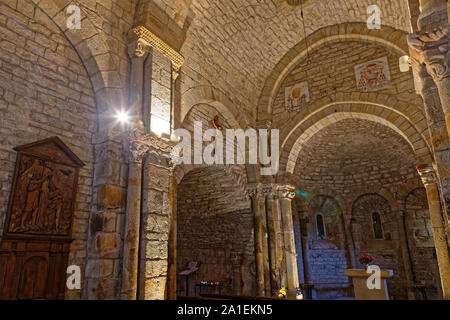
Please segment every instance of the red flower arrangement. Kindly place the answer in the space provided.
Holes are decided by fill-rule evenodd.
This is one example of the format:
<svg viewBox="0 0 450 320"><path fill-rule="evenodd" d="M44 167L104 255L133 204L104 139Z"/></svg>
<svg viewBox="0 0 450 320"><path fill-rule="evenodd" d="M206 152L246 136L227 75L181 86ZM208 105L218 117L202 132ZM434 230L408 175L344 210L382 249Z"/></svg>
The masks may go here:
<svg viewBox="0 0 450 320"><path fill-rule="evenodd" d="M362 255L359 259L359 261L362 265L367 266L371 264L375 261L375 259L372 255L366 254L364 255Z"/></svg>

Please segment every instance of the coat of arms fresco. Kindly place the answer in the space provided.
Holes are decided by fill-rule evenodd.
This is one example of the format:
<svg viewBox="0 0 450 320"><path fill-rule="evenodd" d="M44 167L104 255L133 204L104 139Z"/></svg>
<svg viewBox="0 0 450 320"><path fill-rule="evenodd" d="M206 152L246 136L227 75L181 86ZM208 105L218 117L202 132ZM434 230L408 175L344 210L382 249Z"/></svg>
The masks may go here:
<svg viewBox="0 0 450 320"><path fill-rule="evenodd" d="M387 57L384 57L374 60L355 66L355 71L357 87L360 90L365 91L374 91L384 89L388 87L391 79Z"/></svg>
<svg viewBox="0 0 450 320"><path fill-rule="evenodd" d="M307 82L303 82L297 84L293 86L287 87L285 90L285 104L287 111L295 111L299 110L305 106L310 100L310 96Z"/></svg>

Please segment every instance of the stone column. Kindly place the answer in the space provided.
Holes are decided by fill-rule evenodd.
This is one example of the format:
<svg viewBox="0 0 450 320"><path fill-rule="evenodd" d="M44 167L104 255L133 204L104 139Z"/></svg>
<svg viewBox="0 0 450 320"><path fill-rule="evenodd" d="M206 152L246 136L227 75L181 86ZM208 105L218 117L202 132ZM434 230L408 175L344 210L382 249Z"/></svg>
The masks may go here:
<svg viewBox="0 0 450 320"><path fill-rule="evenodd" d="M177 282L177 258L176 254L177 246L177 183L176 179L172 175L170 179L170 183L168 192L169 208L168 207L169 215L169 233L168 238L169 242L168 247L168 268L167 275L168 273L167 288L167 298L170 300L176 300Z"/></svg>
<svg viewBox="0 0 450 320"><path fill-rule="evenodd" d="M283 253L283 239L281 229L281 214L276 196L276 186L270 184L265 186L266 200L267 219L268 241L268 245L270 269L271 295L277 294L278 290L286 286L286 271L283 265L284 256Z"/></svg>
<svg viewBox="0 0 450 320"><path fill-rule="evenodd" d="M428 203L431 221L433 230L433 234L439 270L440 272L441 283L443 294L443 298L446 300L450 300L450 265L449 248L447 243L444 225L444 220L441 211L438 190L435 173L432 167L428 166L421 166L417 168L427 192Z"/></svg>
<svg viewBox="0 0 450 320"><path fill-rule="evenodd" d="M265 296L271 296L272 289L271 282L270 260L269 253L269 247L268 224L266 206L266 195L264 185L261 190L261 196L259 199L259 211L261 214L262 223L261 228L262 226L263 256L264 277L265 291Z"/></svg>
<svg viewBox="0 0 450 320"><path fill-rule="evenodd" d="M139 251L141 208L142 182L142 176L143 160L149 148L143 143L142 136L145 135L142 121L143 117L143 93L144 71L144 63L148 55L148 46L139 38L134 37L130 42L128 48L128 52L131 59L131 68L129 88L128 108L126 111L133 116L133 124L131 130L124 135L124 151L126 160L128 164L127 200L126 209L122 273L121 299L126 300L137 300L138 278Z"/></svg>
<svg viewBox="0 0 450 320"><path fill-rule="evenodd" d="M262 213L260 209L260 202L261 192L259 184L255 184L248 187L248 193L251 200L253 214L254 220L254 235L255 257L256 272L257 288L257 296L265 296L266 294L265 290L264 267L264 255L263 240L265 236L263 232L263 224L265 223Z"/></svg>
<svg viewBox="0 0 450 320"><path fill-rule="evenodd" d="M447 8L447 0L419 0L420 4L420 10L421 12L418 19L418 26L420 30L427 31L445 24L448 23Z"/></svg>
<svg viewBox="0 0 450 320"><path fill-rule="evenodd" d="M298 276L297 257L295 245L295 239L293 223L292 202L295 196L295 187L288 185L278 186L279 195L279 199L281 210L282 223L283 243L284 243L283 250L286 269L286 283L288 291L288 296L295 297L297 287L299 287Z"/></svg>
<svg viewBox="0 0 450 320"><path fill-rule="evenodd" d="M428 73L425 64L420 65L415 61L413 61L413 70L418 77L417 86L417 90L423 98L428 125L431 138L431 142L436 168L436 173L440 183L438 185L440 188L442 201L443 205L444 217L447 216L450 205L450 141L446 125L445 118L441 104L438 89L432 78ZM448 222L446 226L447 233L450 231Z"/></svg>
<svg viewBox="0 0 450 320"><path fill-rule="evenodd" d="M175 141L178 140L173 135L174 130L176 129L175 126L176 122L175 115L176 92L177 88L177 80L180 74L180 67L175 64L171 62L172 73L171 78L171 94L170 123L171 128L170 133L171 139Z"/></svg>
<svg viewBox="0 0 450 320"><path fill-rule="evenodd" d="M447 130L450 135L450 71L449 67L450 59L450 24L448 23L447 4L447 0L420 0L421 13L418 21L419 31L408 36L408 41L412 58L420 64L424 64L437 86L447 125Z"/></svg>
<svg viewBox="0 0 450 320"><path fill-rule="evenodd" d="M131 61L131 65L129 89L128 109L127 112L134 117L134 120L146 122L144 120L145 115L143 113L143 96L144 74L144 63L148 56L149 48L140 37L136 39L132 40L128 47L128 53L130 57Z"/></svg>
<svg viewBox="0 0 450 320"><path fill-rule="evenodd" d="M403 265L405 270L405 274L407 283L407 292L409 300L415 300L414 283L414 279L412 270L412 266L410 258L410 252L408 242L406 235L404 219L404 214L403 210L393 214L397 217L397 224L399 232L400 243Z"/></svg>
<svg viewBox="0 0 450 320"><path fill-rule="evenodd" d="M129 165L128 172L128 182L125 226L122 277L121 299L126 300L133 300L137 299L138 274L139 248L140 224L141 218L142 171L142 162L148 151L147 146L140 137L145 134L142 129L134 128L124 136L124 148L126 159Z"/></svg>

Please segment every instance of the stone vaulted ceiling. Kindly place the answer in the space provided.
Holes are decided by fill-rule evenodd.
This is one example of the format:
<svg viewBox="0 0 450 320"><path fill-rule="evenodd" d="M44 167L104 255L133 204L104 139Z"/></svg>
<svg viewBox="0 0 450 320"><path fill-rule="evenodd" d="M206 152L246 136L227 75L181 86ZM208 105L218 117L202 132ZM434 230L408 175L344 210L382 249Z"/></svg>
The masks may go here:
<svg viewBox="0 0 450 320"><path fill-rule="evenodd" d="M304 25L302 20L300 7L293 7L288 5L285 0L235 0L231 1L215 0L193 0L191 7L194 14L194 19L189 29L182 52L187 58L186 64L211 83L217 84L225 83L237 89L237 94L241 94L248 103L255 104L266 79L274 67L288 51L305 37L304 29L308 35L319 29L324 27L347 22L366 22L368 17L367 6L375 4L381 8L381 18L382 24L406 31L410 31L409 12L407 0L315 0L309 1L304 9Z"/></svg>
<svg viewBox="0 0 450 320"><path fill-rule="evenodd" d="M401 172L404 176L414 169L415 159L411 146L398 134L388 127L372 121L356 119L346 119L328 126L314 135L302 149L297 160L295 174L305 181L323 181L327 179L332 179L341 183L355 183L355 177L361 176L375 183L383 182L384 175L389 172L389 176L394 176Z"/></svg>

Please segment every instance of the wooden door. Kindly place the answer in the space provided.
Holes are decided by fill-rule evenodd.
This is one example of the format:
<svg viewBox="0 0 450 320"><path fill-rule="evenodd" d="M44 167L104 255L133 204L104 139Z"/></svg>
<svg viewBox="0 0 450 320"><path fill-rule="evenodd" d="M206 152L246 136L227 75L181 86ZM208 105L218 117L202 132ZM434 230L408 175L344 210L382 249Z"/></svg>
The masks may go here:
<svg viewBox="0 0 450 320"><path fill-rule="evenodd" d="M23 300L44 299L64 299L67 264L70 249L72 224L78 177L79 168L84 165L59 138L54 137L16 148L18 153L16 166L4 231L0 247L0 299L19 299Z"/></svg>

